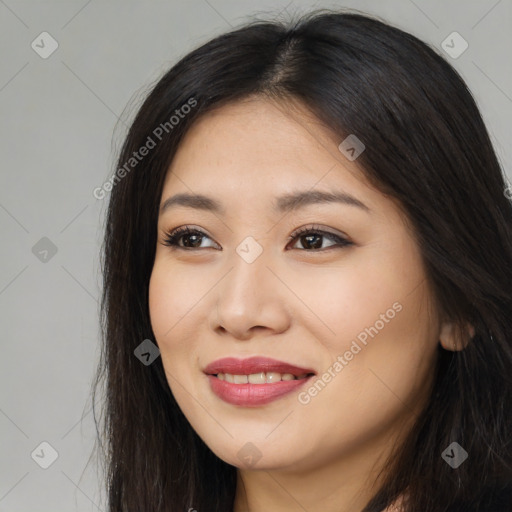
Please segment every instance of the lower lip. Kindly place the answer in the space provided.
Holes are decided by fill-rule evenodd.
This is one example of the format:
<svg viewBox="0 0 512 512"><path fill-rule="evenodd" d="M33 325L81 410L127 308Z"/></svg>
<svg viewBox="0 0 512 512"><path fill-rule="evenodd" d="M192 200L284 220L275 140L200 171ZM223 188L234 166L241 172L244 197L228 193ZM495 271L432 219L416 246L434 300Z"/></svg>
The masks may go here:
<svg viewBox="0 0 512 512"><path fill-rule="evenodd" d="M298 389L311 379L312 375L302 379L284 381L280 381L268 384L236 384L221 380L212 375L207 375L212 391L221 399L231 404L248 407L263 405L271 402Z"/></svg>

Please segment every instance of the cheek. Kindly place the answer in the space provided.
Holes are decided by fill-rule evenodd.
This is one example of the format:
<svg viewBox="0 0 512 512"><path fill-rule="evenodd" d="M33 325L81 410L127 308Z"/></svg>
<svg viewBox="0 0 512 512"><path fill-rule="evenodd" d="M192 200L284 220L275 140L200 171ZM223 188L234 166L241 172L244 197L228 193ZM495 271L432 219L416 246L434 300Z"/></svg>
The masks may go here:
<svg viewBox="0 0 512 512"><path fill-rule="evenodd" d="M408 241L395 239L392 244L375 244L357 252L352 259L347 258L343 266L307 273L295 282L300 283L300 293L310 310L315 313L309 325L311 330L315 329L332 363L341 355L346 361L338 379L339 392L350 389L367 396L368 403L373 405L372 396L383 398L387 395L393 400L393 392L402 397L416 393L429 378L436 355L437 340L436 336L437 320L431 300L431 295L419 254Z"/></svg>
<svg viewBox="0 0 512 512"><path fill-rule="evenodd" d="M186 324L187 316L193 309L193 305L197 303L196 287L190 285L190 281L185 282L184 276L164 264L156 262L152 272L149 284L149 309L151 325L158 345L160 349L163 364L166 369L170 369L170 361L174 365L180 361L182 351L180 347L191 349L190 341L183 331ZM173 358L168 357L172 353Z"/></svg>
<svg viewBox="0 0 512 512"><path fill-rule="evenodd" d="M161 341L173 338L172 334L186 326L186 317L192 312L208 289L208 282L203 279L198 272L186 272L164 259L156 259L149 283L149 307L151 322L154 334Z"/></svg>
<svg viewBox="0 0 512 512"><path fill-rule="evenodd" d="M175 314L175 305L172 299L172 295L168 293L168 289L174 288L172 280L168 276L172 275L161 271L156 263L150 278L149 287L149 309L151 324L152 328L157 340L161 339L164 335L173 325L173 318Z"/></svg>
<svg viewBox="0 0 512 512"><path fill-rule="evenodd" d="M197 351L194 339L190 332L190 315L198 301L196 286L191 286L190 281L174 269L169 268L168 262L156 261L153 269L149 284L149 309L151 325L155 336L155 341L159 348L164 371L170 388L181 409L189 410L190 404L190 395L183 389L194 390L194 383L190 370L194 365Z"/></svg>
<svg viewBox="0 0 512 512"><path fill-rule="evenodd" d="M430 314L425 286L418 287L411 293L400 296L399 291L389 293L389 289L373 294L373 300L364 300L365 296L355 288L352 299L355 306L347 304L348 315L344 310L336 317L333 310L332 323L337 335L330 337L327 346L331 361L340 363L332 371L336 376L316 404L329 410L330 404L338 402L341 408L337 411L330 411L333 417L343 415L342 411L353 411L359 418L351 420L361 427L389 422L403 411L422 407L422 399L426 396L436 356L435 320Z"/></svg>
<svg viewBox="0 0 512 512"><path fill-rule="evenodd" d="M420 308L415 290L420 289L423 281L421 269L409 265L407 268L394 262L388 265L383 258L369 254L363 258L360 253L352 260L341 266L310 270L299 275L290 275L288 280L294 283L294 291L301 301L306 306L296 310L296 314L303 314L305 319L310 317L309 328L317 330L318 337L334 349L341 348L359 335L363 338L366 330L377 323L377 329L381 331L385 325L386 331L391 323L398 324L407 316L403 311L408 310L412 316L417 315ZM400 329L394 333L400 334Z"/></svg>

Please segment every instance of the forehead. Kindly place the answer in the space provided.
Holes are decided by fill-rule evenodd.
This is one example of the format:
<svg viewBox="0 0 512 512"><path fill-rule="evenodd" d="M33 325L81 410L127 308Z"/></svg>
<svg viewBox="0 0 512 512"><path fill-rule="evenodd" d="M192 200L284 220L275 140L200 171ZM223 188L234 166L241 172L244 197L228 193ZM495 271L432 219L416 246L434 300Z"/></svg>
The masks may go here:
<svg viewBox="0 0 512 512"><path fill-rule="evenodd" d="M225 105L206 114L196 121L186 134L173 158L165 184L163 189L177 189L200 185L207 190L221 185L226 189L247 184L260 188L266 186L284 189L294 186L311 187L320 182L325 185L340 185L340 178L347 186L368 183L359 167L345 158L337 148L341 141L304 107L297 103L282 104L256 97Z"/></svg>

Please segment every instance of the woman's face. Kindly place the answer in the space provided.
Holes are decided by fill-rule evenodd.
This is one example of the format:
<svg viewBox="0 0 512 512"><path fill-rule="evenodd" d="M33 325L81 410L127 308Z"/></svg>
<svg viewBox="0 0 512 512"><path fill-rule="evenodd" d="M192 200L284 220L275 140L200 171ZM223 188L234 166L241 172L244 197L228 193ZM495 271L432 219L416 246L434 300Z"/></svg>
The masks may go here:
<svg viewBox="0 0 512 512"><path fill-rule="evenodd" d="M369 185L356 165L342 154L331 134L304 110L286 111L261 98L225 106L198 121L183 140L167 174L160 205L177 194L208 197L176 201L159 214L156 256L150 282L149 297L151 322L171 391L194 430L221 459L240 468L279 469L311 468L360 454L372 457L388 447L400 428L409 423L424 405L431 381L441 327L417 245L395 203ZM251 357L270 358L285 366L267 364L206 367L222 358L246 359ZM175 238L176 247L165 245L168 232L187 225L193 231ZM312 373L316 375L296 380L282 374ZM338 195L340 199L319 201L320 194ZM206 373L229 373L223 379ZM301 202L289 198L306 193ZM249 373L251 382L243 383Z"/></svg>

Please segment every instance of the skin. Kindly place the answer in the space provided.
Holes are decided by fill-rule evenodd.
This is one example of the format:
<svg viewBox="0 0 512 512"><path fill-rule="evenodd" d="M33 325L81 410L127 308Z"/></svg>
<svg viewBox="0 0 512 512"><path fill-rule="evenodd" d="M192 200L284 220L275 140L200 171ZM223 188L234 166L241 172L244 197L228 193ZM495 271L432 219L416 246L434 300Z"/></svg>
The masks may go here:
<svg viewBox="0 0 512 512"><path fill-rule="evenodd" d="M379 471L386 468L385 459L395 442L400 440L426 402L439 342L449 350L457 348L450 323L441 321L415 238L397 204L370 185L355 161L351 162L337 149L340 141L299 104L279 104L256 97L222 107L198 120L185 136L166 176L160 203L181 192L203 194L220 201L226 212L222 214L184 206L173 206L159 216L156 255L149 288L150 317L169 385L191 426L218 457L238 468L238 482L234 511L359 512L378 488ZM321 377L366 327L371 327L397 302L401 308L356 355L306 405L298 400L298 390L258 408L227 404L212 392L203 367L221 357L267 356L313 370ZM342 190L365 204L370 211L342 203L313 204L282 214L272 213L272 203L275 197L294 191L311 189L323 191ZM206 234L195 239L198 249L171 248L163 244L168 231L188 224ZM235 251L248 235L254 238L264 251L250 264ZM307 236L317 232L312 225L349 239L353 244L342 248L325 236L308 243ZM250 441L262 456L250 463L237 455ZM311 226L313 232L289 240L294 229ZM192 240L187 234L178 242L183 246Z"/></svg>

